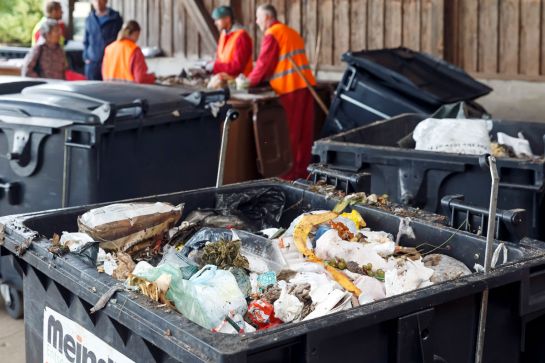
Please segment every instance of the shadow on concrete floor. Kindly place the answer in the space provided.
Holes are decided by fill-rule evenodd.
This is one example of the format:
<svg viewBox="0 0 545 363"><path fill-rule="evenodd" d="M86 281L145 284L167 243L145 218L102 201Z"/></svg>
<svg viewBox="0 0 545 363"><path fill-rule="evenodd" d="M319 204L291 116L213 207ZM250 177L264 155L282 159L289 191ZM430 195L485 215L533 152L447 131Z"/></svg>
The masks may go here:
<svg viewBox="0 0 545 363"><path fill-rule="evenodd" d="M14 320L8 315L4 309L4 302L0 297L0 361L19 363L25 363L25 351L24 328L24 322L22 319L18 320Z"/></svg>

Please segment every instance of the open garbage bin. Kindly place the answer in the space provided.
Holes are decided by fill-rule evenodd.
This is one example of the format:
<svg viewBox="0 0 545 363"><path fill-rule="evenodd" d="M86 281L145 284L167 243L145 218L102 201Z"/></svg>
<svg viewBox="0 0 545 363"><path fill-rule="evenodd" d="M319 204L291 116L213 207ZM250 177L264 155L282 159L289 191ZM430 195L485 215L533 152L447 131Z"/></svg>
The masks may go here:
<svg viewBox="0 0 545 363"><path fill-rule="evenodd" d="M348 65L331 104L329 114L323 129L323 136L328 136L376 121L408 112L430 114L443 105L460 101L471 101L492 91L489 87L475 80L462 70L451 64L423 53L401 47L390 49L384 49L344 53L342 59ZM467 102L473 115L480 116L487 111L475 102Z"/></svg>
<svg viewBox="0 0 545 363"><path fill-rule="evenodd" d="M417 125L427 117L423 115L413 114L407 114L381 121L317 141L312 148L320 163L332 169L363 175L367 178L368 191L379 194L387 193L393 201L439 213L443 212L441 201L443 197L451 195L463 195L467 203L482 208L488 208L490 196L490 176L488 171L482 169L479 164L479 155L459 154L418 150L404 144ZM528 236L545 240L545 188L544 184L545 172L544 146L545 124L530 122L492 120L491 134L496 135L499 131L513 136L521 131L528 139L532 150L541 156L530 158L498 157L497 162L500 178L498 208L506 210L526 209L528 224Z"/></svg>
<svg viewBox="0 0 545 363"><path fill-rule="evenodd" d="M376 362L394 360L399 362L468 361L473 359L481 292L488 287L490 294L485 341L485 362L520 362L523 354L524 317L539 316L545 308L543 301L542 267L545 262L543 243L526 239L518 244L505 243L506 260L500 261L490 274L470 273L462 277L386 298L324 316L241 334L215 333L196 324L166 305L155 302L136 292L128 292L108 275L97 271L97 267L84 261L86 254L67 253L58 258L52 251L55 246L48 238L59 232L81 230L100 211L114 206L97 205L0 218L4 233L3 245L12 253L23 252L20 262L25 272L25 319L27 360L38 361L66 354L94 355L96 359L123 361L168 361L319 362L342 361ZM285 227L295 223L294 235L305 218L313 218L333 208L339 201L306 187L275 180L261 181L139 199L131 202L171 203L173 213L180 213L187 224L190 215L213 210L226 203L235 206L238 213L217 216L252 220L262 227ZM473 263L483 264L485 242L483 238L450 228L413 219L409 224L414 235L399 235L399 244L408 248L422 247L422 254L441 251L473 269ZM383 238L391 244L389 234L397 235L402 217L370 206L355 204L347 219L359 214L373 231L384 231L368 238ZM188 257L183 251L195 241L209 249L213 244L210 239L192 238L178 254ZM341 233L337 221L329 231L317 230L311 235ZM269 203L256 203L249 195L273 197ZM254 305L256 316L269 318L262 308L267 305ZM142 288L153 292L157 284L140 282ZM302 213L315 211L314 217L307 215L297 223L293 220ZM259 284L271 277L266 273L267 279L258 275ZM244 262L238 253L233 261ZM276 241L285 247L286 239ZM220 235L217 242L227 241ZM381 279L377 269L375 278ZM211 279L208 286L216 286ZM495 248L504 249L495 242ZM261 214L268 218L255 218ZM327 285L317 284L316 289Z"/></svg>

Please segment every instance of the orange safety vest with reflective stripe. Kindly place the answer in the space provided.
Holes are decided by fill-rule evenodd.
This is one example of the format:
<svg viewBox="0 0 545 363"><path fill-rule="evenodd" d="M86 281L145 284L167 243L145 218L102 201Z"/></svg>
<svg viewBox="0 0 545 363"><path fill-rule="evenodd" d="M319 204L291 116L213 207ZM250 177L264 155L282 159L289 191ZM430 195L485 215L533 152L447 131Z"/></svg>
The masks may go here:
<svg viewBox="0 0 545 363"><path fill-rule="evenodd" d="M315 85L316 81L312 73L308 59L305 53L304 41L300 35L293 29L282 23L277 23L266 30L265 35L272 35L277 42L280 48L278 64L276 66L274 72L269 81L271 86L276 93L280 95L292 92L299 89L306 88L306 84L300 75L298 74L290 60L289 57L295 62L307 80L311 85Z"/></svg>
<svg viewBox="0 0 545 363"><path fill-rule="evenodd" d="M102 67L103 80L119 80L134 81L134 77L131 71L131 66L130 61L133 54L138 45L130 39L122 39L114 42L107 46L105 50Z"/></svg>
<svg viewBox="0 0 545 363"><path fill-rule="evenodd" d="M223 30L221 33L217 48L217 52L216 59L221 63L228 63L232 62L236 51L236 44L239 38L244 35L246 31L242 29L232 31L229 37L227 37L227 33ZM244 68L243 73L246 77L252 72L253 66L252 58L250 57L245 67Z"/></svg>

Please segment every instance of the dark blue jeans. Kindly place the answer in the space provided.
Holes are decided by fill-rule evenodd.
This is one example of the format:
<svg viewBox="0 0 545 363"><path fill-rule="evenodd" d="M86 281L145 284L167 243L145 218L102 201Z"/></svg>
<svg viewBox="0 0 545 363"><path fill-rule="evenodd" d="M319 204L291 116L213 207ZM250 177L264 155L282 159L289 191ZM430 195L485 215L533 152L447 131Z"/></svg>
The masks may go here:
<svg viewBox="0 0 545 363"><path fill-rule="evenodd" d="M88 80L102 80L102 62L92 62L88 64L85 64L85 75Z"/></svg>

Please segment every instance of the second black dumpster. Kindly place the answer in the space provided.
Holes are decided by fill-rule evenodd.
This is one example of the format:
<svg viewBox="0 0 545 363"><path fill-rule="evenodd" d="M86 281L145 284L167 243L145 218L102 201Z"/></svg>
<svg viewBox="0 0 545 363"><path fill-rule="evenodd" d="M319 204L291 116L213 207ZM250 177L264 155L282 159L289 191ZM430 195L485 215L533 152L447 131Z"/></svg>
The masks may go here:
<svg viewBox="0 0 545 363"><path fill-rule="evenodd" d="M448 195L463 195L468 203L483 208L488 208L490 196L490 173L481 168L478 155L458 154L417 150L409 147L403 142L426 116L414 114L406 114L387 120L381 121L317 141L314 145L313 152L318 158L320 163L335 169L364 174L367 179L368 189L373 193L389 195L392 201L438 213L442 212L441 199ZM545 123L493 120L492 133L502 132L512 135L521 132L528 138L531 148L542 156L534 159L521 159L510 157L498 158L497 163L500 179L498 208L509 210L521 208L527 211L530 237L545 239L545 226L542 222L545 217L545 170L544 147Z"/></svg>

